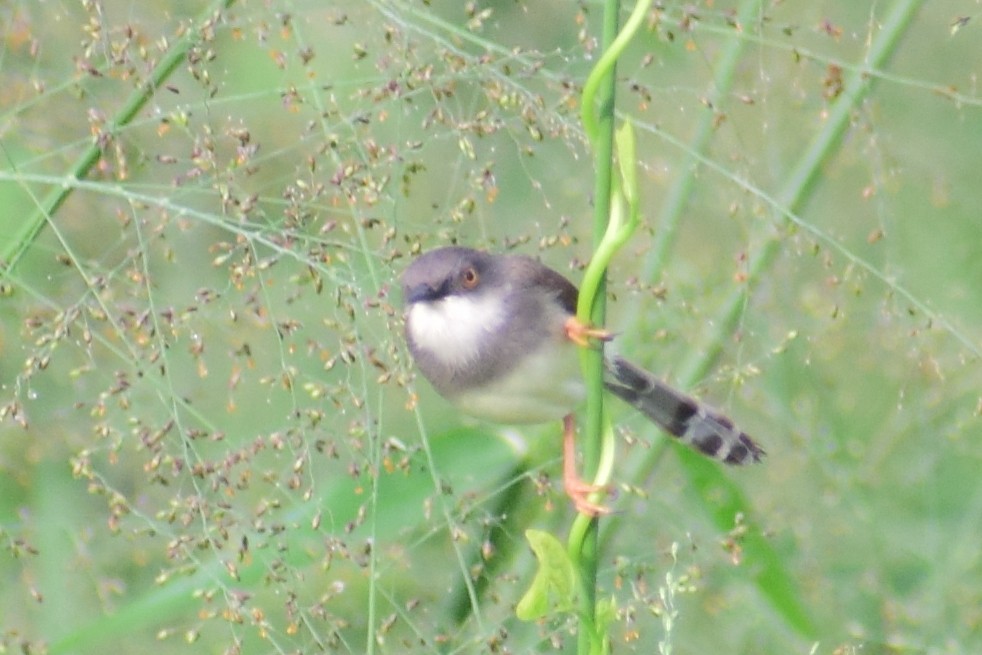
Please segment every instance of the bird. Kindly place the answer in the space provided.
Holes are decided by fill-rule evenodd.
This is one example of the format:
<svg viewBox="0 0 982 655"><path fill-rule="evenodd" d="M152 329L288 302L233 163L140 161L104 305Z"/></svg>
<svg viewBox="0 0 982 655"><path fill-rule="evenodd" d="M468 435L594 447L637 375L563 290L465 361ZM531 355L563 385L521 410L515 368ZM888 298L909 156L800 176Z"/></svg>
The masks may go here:
<svg viewBox="0 0 982 655"><path fill-rule="evenodd" d="M405 310L404 335L416 367L437 393L465 414L499 424L532 424L563 420L563 478L565 490L577 510L592 517L609 512L608 508L588 498L599 489L578 477L575 462L575 412L586 396L577 349L590 346L592 340L610 341L612 333L583 323L575 317L578 289L569 279L530 256L508 253L493 253L460 246L434 248L416 257L402 273L401 282ZM665 383L655 375L619 356L605 359L604 387L672 436L705 455L733 466L760 462L766 451L726 416Z"/></svg>

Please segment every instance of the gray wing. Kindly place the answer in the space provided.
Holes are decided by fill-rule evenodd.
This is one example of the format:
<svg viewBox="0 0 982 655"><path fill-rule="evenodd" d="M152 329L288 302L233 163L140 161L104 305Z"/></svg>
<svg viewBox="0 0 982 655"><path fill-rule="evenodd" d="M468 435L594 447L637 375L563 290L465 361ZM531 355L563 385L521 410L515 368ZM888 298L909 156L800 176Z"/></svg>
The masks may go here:
<svg viewBox="0 0 982 655"><path fill-rule="evenodd" d="M608 375L604 385L614 394L638 410L667 432L705 455L733 465L738 465L759 462L764 454L764 450L746 434L734 426L733 421L667 385L650 373L617 356L607 362Z"/></svg>

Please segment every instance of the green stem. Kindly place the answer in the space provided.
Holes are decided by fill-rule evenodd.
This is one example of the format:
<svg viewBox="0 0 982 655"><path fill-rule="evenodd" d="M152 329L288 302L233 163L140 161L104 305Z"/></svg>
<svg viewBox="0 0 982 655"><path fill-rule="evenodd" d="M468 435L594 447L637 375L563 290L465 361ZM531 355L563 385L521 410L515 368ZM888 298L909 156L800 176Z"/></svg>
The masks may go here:
<svg viewBox="0 0 982 655"><path fill-rule="evenodd" d="M153 96L163 83L185 59L190 48L200 41L202 31L213 27L222 11L230 6L235 0L217 0L201 14L197 29L188 29L176 44L168 50L151 72L150 76L127 98L123 106L111 120L107 122L104 137L93 141L71 167L67 175L68 179L75 180L83 179L98 161L103 151L102 141L114 139L120 129L129 124ZM9 248L0 253L0 280L12 272L20 260L31 247L46 225L75 189L75 185L66 184L51 190L44 198L37 201L38 209L24 224L19 232L11 238Z"/></svg>
<svg viewBox="0 0 982 655"><path fill-rule="evenodd" d="M605 324L605 271L616 250L624 243L637 224L637 184L635 172L634 135L629 123L617 138L621 165L620 178L614 175L614 116L617 60L641 25L652 0L639 0L622 31L618 34L619 0L607 0L604 5L603 54L587 79L582 96L581 115L587 135L594 152L595 172L594 195L594 255L585 273L578 300L577 317L584 324L601 325ZM598 521L581 514L574 521L568 540L569 554L578 571L580 631L578 645L578 653L602 653L607 651L606 626L598 625L596 600L598 555ZM581 361L587 388L587 408L583 432L584 469L596 471L595 484L605 485L609 479L613 461L614 441L611 426L603 408L603 349L582 349Z"/></svg>
<svg viewBox="0 0 982 655"><path fill-rule="evenodd" d="M606 229L612 186L613 139L616 74L616 59L601 57L604 67L595 66L582 95L581 114L594 154L594 241L599 244ZM580 589L578 596L578 612L581 620L577 652L581 655L590 654L597 638L596 613L596 599L598 558L598 521L578 513L569 535L568 550L577 570ZM599 459L603 419L602 350L584 349L583 366L587 390L587 409L583 427L583 463L585 470L592 470ZM593 297L579 295L578 315L582 315L582 308L586 307L590 323L600 325L604 324L605 310L604 282L601 276ZM616 40L618 27L619 0L605 0L601 43L605 53ZM599 119L593 114L599 104Z"/></svg>
<svg viewBox="0 0 982 655"><path fill-rule="evenodd" d="M616 35L617 29L617 14L619 10L619 2L608 1L605 5L604 28L604 48L603 53L589 75L582 91L581 118L585 132L592 146L599 157L598 142L601 137L608 139L612 137L614 92L613 88L615 80L616 63L639 28L653 0L639 0L620 33ZM600 105L601 117L598 121L594 98L598 97L598 92L602 93ZM607 36L615 34L612 41L607 45ZM610 108L605 104L605 100L609 100ZM604 118L611 118L606 123ZM605 218L602 228L606 226ZM608 32L609 27L613 32Z"/></svg>

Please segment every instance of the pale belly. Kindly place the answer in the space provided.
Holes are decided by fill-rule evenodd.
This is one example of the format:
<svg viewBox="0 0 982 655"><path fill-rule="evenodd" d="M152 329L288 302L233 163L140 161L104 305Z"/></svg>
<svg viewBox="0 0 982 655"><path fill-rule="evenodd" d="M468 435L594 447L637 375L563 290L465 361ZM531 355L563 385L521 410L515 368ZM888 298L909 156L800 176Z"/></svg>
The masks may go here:
<svg viewBox="0 0 982 655"><path fill-rule="evenodd" d="M545 343L536 353L528 357L523 364L517 367L501 378L485 385L479 391L467 390L448 395L448 399L463 412L482 419L504 424L537 423L557 420L572 412L584 400L585 392L576 344L565 340Z"/></svg>

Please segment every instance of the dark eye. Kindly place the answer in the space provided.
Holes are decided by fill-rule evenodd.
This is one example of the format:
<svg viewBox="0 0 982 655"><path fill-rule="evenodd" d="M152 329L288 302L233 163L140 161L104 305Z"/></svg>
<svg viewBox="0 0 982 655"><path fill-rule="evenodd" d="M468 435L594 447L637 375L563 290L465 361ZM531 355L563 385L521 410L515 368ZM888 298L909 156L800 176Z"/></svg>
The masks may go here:
<svg viewBox="0 0 982 655"><path fill-rule="evenodd" d="M465 289L474 289L479 283L479 273L472 267L465 270L462 275L462 284Z"/></svg>

